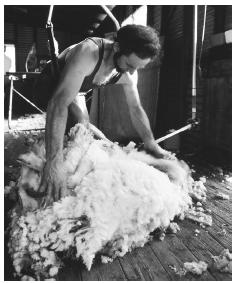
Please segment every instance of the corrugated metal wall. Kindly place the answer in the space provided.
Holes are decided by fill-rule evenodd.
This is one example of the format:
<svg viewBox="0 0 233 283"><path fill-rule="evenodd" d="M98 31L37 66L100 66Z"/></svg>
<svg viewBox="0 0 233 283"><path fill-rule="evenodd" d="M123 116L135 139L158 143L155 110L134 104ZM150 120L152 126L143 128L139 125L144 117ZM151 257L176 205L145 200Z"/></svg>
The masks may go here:
<svg viewBox="0 0 233 283"><path fill-rule="evenodd" d="M28 27L20 25L18 25L17 28L17 34L16 53L16 70L19 71L25 71L25 64L27 56L32 46L34 39L33 27Z"/></svg>
<svg viewBox="0 0 233 283"><path fill-rule="evenodd" d="M161 29L165 39L164 46L164 56L162 61L157 119L155 135L160 136L165 134L167 130L173 128L177 129L184 125L191 116L192 104L192 44L193 22L193 12L194 6L163 6L162 28ZM205 120L206 115L208 115L206 107L206 98L211 95L211 88L204 73L200 73L197 67L197 116L201 122L199 128L186 132L181 135L181 147L183 152L194 152L202 149L206 144L206 137L205 133L206 129ZM211 35L215 33L216 17L216 9L219 7L211 6L207 6L206 27L202 55L207 56L211 46ZM197 62L199 62L201 44L201 40L203 24L204 6L200 5L198 8L198 35ZM232 11L231 6L224 6L225 10L225 25L224 30L231 30L231 19ZM225 78L225 85L222 89L223 93L223 97L230 97L226 93L229 88L229 78ZM219 147L223 147L227 145L229 151L229 138L227 142L219 143ZM226 137L226 131L222 129L222 131ZM223 105L220 112L223 113ZM228 136L232 134L228 130ZM218 140L220 142L220 132ZM226 127L229 128L229 122ZM220 79L219 83L223 83ZM218 87L218 91L222 88ZM224 128L224 124L220 127Z"/></svg>
<svg viewBox="0 0 233 283"><path fill-rule="evenodd" d="M42 28L38 28L36 34L37 48L37 52L41 60L42 57L49 57L48 44L47 45L48 38L46 30Z"/></svg>
<svg viewBox="0 0 233 283"><path fill-rule="evenodd" d="M212 48L212 58L209 60L208 69L204 84L205 90L205 99L204 103L205 110L204 129L203 134L205 147L211 149L213 153L217 155L219 151L222 156L226 153L232 152L232 58L226 55L230 44ZM222 32L232 29L232 6L224 6L224 14L225 18L223 23ZM226 160L231 160L231 154L225 157ZM218 7L215 7L215 13L218 12ZM217 48L223 48L219 50L219 52ZM216 56L213 54L219 54Z"/></svg>
<svg viewBox="0 0 233 283"><path fill-rule="evenodd" d="M225 26L225 30L229 30L232 29L232 5L227 5L226 7L226 11Z"/></svg>
<svg viewBox="0 0 233 283"><path fill-rule="evenodd" d="M152 27L153 27L160 33L161 33L161 29L162 11L162 6L160 5L148 5L148 9L147 24Z"/></svg>
<svg viewBox="0 0 233 283"><path fill-rule="evenodd" d="M8 43L14 43L16 47L16 71L25 71L25 63L27 55L31 48L33 42L36 42L36 46L38 61L42 58L49 59L48 45L47 43L48 39L46 30L43 28L37 28L29 26L21 25L17 25L10 23L4 23L4 42ZM58 42L60 51L64 50L66 47L79 41L79 38L77 34L73 34L68 32L55 31L55 37Z"/></svg>
<svg viewBox="0 0 233 283"><path fill-rule="evenodd" d="M231 66L231 59L221 60L211 58L207 65L208 70L203 69L202 76L200 76L197 68L197 116L200 120L200 127L183 136L183 151L190 152L203 151L204 148L210 150L210 148L217 151L220 150L231 151L231 102ZM207 6L206 28L202 56L207 57L211 50L211 37L215 32L216 20L216 10L219 7ZM201 35L202 31L204 6L199 6L198 21L198 40L197 63L200 55ZM186 113L187 117L191 112L191 75L190 73L188 84L189 85L186 100L187 109ZM225 6L225 23L224 30L228 30L232 28L230 19L231 15L231 9L229 6ZM214 65L217 66L218 71L213 72Z"/></svg>
<svg viewBox="0 0 233 283"><path fill-rule="evenodd" d="M5 23L4 26L4 41L11 42L15 41L15 25L10 23Z"/></svg>
<svg viewBox="0 0 233 283"><path fill-rule="evenodd" d="M196 102L197 110L197 118L200 119L200 123L199 127L182 135L182 143L183 151L187 152L198 151L203 147L204 140L204 129L205 131L203 120L204 122L205 111L204 107L205 95L205 78L199 73L199 69L197 67L197 98ZM205 35L203 45L202 56L210 47L210 38L214 31L214 19L215 11L213 6L207 6L206 16ZM191 57L190 57L188 81L187 93L185 101L185 116L187 120L190 116L191 118L192 106L192 70ZM198 64L200 55L202 31L203 27L204 13L204 6L198 6L198 34L197 62ZM192 56L192 51L189 55Z"/></svg>
<svg viewBox="0 0 233 283"><path fill-rule="evenodd" d="M154 87L154 91L150 91L148 92L152 94L153 98L153 99L146 102L144 99L143 103L143 107L144 106L146 111L149 115L149 119L151 123L151 128L154 134L156 133L157 125L157 119L158 99L159 95L160 73L160 66L155 66L153 67L151 66L153 72L155 72L154 78L150 76L151 82L148 80L149 78L145 81L144 85L150 84L150 87ZM162 51L163 49L163 38L161 35L162 12L162 6L160 5L149 5L148 7L147 24L148 25L156 29L160 36L161 48ZM140 80L139 82L139 88L140 86ZM142 84L141 88L141 90L143 86ZM141 97L146 97L145 95ZM145 75L147 75L146 72Z"/></svg>
<svg viewBox="0 0 233 283"><path fill-rule="evenodd" d="M180 126L180 116L179 112L180 104L180 95L181 73L181 62L183 55L183 29L184 13L183 6L174 6L164 7L163 5L163 18L161 30L162 36L164 36L164 47L163 49L164 55L162 59L161 74L159 94L158 103L158 110L157 123L155 133L157 137L165 134L168 130L172 128L176 128Z"/></svg>

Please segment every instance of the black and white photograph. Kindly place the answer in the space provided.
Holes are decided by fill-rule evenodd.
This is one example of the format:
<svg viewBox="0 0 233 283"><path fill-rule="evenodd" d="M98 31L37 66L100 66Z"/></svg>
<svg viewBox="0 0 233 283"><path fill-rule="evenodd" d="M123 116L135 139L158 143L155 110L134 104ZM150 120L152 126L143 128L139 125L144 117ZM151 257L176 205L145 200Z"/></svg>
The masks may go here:
<svg viewBox="0 0 233 283"><path fill-rule="evenodd" d="M177 2L160 5L156 1L139 5L120 4L115 1L96 1L92 4L66 1L61 4L37 1L27 5L20 1L13 3L5 1L3 7L4 21L4 95L2 95L4 141L4 167L2 171L4 192L3 201L4 241L4 256L2 272L5 281L232 281L232 6L219 1L218 5L192 2L182 5Z"/></svg>

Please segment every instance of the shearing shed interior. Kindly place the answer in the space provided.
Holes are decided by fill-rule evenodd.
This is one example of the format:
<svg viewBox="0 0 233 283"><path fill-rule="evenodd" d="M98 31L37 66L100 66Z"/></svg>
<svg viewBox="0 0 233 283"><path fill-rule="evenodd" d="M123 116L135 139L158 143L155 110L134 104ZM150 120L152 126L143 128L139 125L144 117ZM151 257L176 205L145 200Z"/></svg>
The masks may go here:
<svg viewBox="0 0 233 283"><path fill-rule="evenodd" d="M59 281L232 281L232 5L4 5L4 281L54 280ZM39 104L37 97L47 99L46 105ZM89 89L85 88L87 80L93 86Z"/></svg>

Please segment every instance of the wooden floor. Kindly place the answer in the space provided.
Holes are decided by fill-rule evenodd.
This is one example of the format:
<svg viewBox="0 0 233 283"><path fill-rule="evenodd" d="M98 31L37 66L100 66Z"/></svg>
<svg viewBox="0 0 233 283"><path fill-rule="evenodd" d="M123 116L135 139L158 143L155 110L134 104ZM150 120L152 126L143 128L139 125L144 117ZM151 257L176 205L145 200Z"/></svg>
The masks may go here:
<svg viewBox="0 0 233 283"><path fill-rule="evenodd" d="M232 209L231 184L225 181L222 173L226 174L226 171L222 172L222 169L202 161L198 158L192 160L192 164L195 164L195 177L204 176L207 178L207 200L205 207L212 210L213 226L203 229L196 223L186 220L179 222L181 231L174 235L166 235L164 241L160 241L156 238L147 244L142 248L138 248L127 254L124 257L115 259L112 263L102 264L97 261L92 267L91 271L87 271L81 262L67 262L66 266L59 273L57 280L76 281L103 281L107 280L112 281L139 280L152 281L189 280L208 281L219 280L230 281L232 277L231 274L221 273L210 268L200 276L196 276L188 273L184 276L180 276L176 274L172 267L176 267L177 270L183 267L184 262L199 261L201 260L206 262L210 265L212 255L219 255L223 249L228 249L232 252ZM9 180L9 176L12 176L11 171L14 173L14 166L10 165L11 159L10 157L11 145L9 142L5 148L5 181ZM12 280L12 266L6 250L5 251L5 281ZM216 199L215 194L221 192L230 196L230 200L222 200ZM227 232L225 236L219 235L223 227ZM200 234L195 236L194 230L199 228ZM8 206L5 206L5 214L7 211Z"/></svg>

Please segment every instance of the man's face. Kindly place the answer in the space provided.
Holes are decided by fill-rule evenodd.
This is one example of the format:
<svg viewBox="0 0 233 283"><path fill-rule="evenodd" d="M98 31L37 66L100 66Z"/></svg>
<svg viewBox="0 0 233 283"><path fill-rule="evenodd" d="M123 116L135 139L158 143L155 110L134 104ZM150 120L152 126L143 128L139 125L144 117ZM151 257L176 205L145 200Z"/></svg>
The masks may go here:
<svg viewBox="0 0 233 283"><path fill-rule="evenodd" d="M135 53L132 53L128 55L120 55L117 59L116 61L118 69L122 72L129 72L130 74L134 73L135 70L143 68L151 61L151 58L142 59L138 57Z"/></svg>

